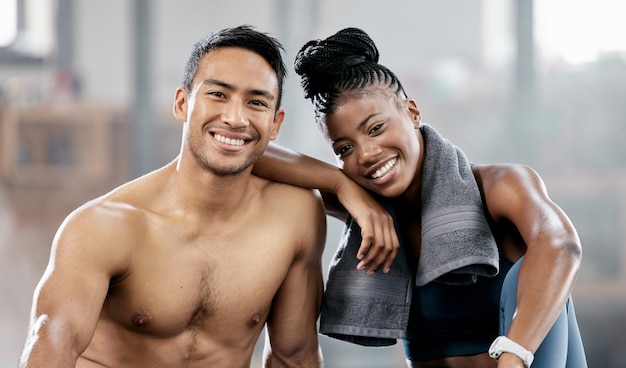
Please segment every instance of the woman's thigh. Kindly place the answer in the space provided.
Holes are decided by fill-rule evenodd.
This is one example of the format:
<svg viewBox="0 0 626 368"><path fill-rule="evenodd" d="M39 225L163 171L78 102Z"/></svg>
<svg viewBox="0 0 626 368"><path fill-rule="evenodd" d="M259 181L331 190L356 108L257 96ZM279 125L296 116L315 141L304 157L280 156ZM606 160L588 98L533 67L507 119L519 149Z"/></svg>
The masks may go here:
<svg viewBox="0 0 626 368"><path fill-rule="evenodd" d="M549 332L535 354L535 358L532 365L533 368L556 368L560 367L569 368L586 368L587 366L585 354L571 297L569 297L563 310L560 314ZM506 335L510 326L515 311L517 294L517 283L520 265L524 258L522 258L512 267L504 280L500 303L500 335Z"/></svg>

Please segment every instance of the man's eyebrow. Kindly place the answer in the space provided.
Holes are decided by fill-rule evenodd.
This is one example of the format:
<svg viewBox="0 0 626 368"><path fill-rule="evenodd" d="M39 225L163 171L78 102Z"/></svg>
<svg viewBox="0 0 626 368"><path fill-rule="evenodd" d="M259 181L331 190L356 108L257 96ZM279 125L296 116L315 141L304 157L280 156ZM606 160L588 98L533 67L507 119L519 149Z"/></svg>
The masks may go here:
<svg viewBox="0 0 626 368"><path fill-rule="evenodd" d="M372 113L366 117L358 124L357 129L358 130L362 129L363 126L373 117L377 115L379 115L379 113ZM345 139L345 137L341 137L331 141L332 144L336 144L335 143L344 139Z"/></svg>
<svg viewBox="0 0 626 368"><path fill-rule="evenodd" d="M232 85L223 81L214 78L210 78L203 81L203 85L216 85L227 89L233 92L236 88ZM252 89L248 91L249 94L257 96L262 96L270 100L275 100L275 96L270 92L265 90L257 89Z"/></svg>
<svg viewBox="0 0 626 368"><path fill-rule="evenodd" d="M272 101L275 99L274 95L268 91L262 90L253 89L248 92L253 95L266 97L268 99Z"/></svg>
<svg viewBox="0 0 626 368"><path fill-rule="evenodd" d="M208 85L217 85L224 88L231 90L234 90L234 87L231 85L223 81L217 79L211 78L203 80L203 84Z"/></svg>

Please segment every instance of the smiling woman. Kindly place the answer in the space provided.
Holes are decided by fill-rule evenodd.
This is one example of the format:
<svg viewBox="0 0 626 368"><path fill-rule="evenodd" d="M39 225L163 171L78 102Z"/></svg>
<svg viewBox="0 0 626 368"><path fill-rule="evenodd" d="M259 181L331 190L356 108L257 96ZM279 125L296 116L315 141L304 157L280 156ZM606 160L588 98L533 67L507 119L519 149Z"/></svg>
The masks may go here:
<svg viewBox="0 0 626 368"><path fill-rule="evenodd" d="M344 195L350 188L328 185L346 176L355 183L375 194L392 216L401 246L396 261L404 259L410 270L405 284L393 281L393 285L408 285L398 297L405 305L388 299L379 302L376 293L389 293L386 281L368 284L370 279L361 269L370 268L367 258L359 257L358 227L353 227L352 219L364 218L358 211L352 212L330 268L320 315L320 334L366 346L381 346L402 338L408 367L473 367L520 366L586 368L586 358L569 295L574 285L580 262L581 245L574 227L561 209L549 199L543 181L532 168L518 164L471 164L460 149L438 134L434 127L422 122L417 102L408 96L396 74L379 62L379 50L367 33L357 28L345 28L327 38L308 41L298 52L294 64L306 97L312 101L316 121L335 152L341 171L309 157L275 154L273 162L266 161L265 173L272 171L273 179L329 192L337 196L326 203L344 205L344 219L356 196ZM362 307L372 301L377 308Z"/></svg>

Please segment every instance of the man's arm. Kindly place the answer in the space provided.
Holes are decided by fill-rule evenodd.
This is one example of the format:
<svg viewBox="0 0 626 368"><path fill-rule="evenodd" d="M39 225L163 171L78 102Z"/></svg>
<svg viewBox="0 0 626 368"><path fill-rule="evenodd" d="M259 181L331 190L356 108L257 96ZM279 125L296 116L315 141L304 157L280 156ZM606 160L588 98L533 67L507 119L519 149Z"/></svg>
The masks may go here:
<svg viewBox="0 0 626 368"><path fill-rule="evenodd" d="M297 232L297 239L301 244L285 279L275 297L268 317L266 329L267 333L264 355L264 367L271 368L294 367L305 367L318 368L323 366L322 357L318 342L317 323L323 292L323 282L321 261L326 235L326 220L322 203L311 195L305 201L299 200L300 216L307 218L307 226L302 226L301 222L295 221L288 225L302 230Z"/></svg>
<svg viewBox="0 0 626 368"><path fill-rule="evenodd" d="M516 310L507 337L534 353L545 337L563 308L574 286L581 262L581 245L574 227L566 215L548 196L543 182L537 173L525 166L519 165L511 166L496 166L495 173L484 188L487 206L490 214L498 221L507 220L513 223L519 231L527 247L523 262L519 272ZM511 354L504 354L499 361L499 366L515 366L508 363L519 364L518 358Z"/></svg>
<svg viewBox="0 0 626 368"><path fill-rule="evenodd" d="M271 143L268 147L264 155L254 166L253 170L254 174L269 180L286 183L310 189L318 189L322 192L327 213L335 217L345 221L348 211L361 228L362 242L356 256L362 261L357 265L359 269L367 268L370 274L382 267L384 272L388 272L397 254L399 247L399 242L392 218L380 204L364 189L352 181L337 167L311 157L301 154Z"/></svg>
<svg viewBox="0 0 626 368"><path fill-rule="evenodd" d="M79 356L87 347L95 329L108 288L113 264L119 256L112 257L118 250L112 250L109 243L100 237L102 233L93 213L82 213L78 211L68 217L60 227L54 239L48 266L35 291L28 335L19 363L19 368L46 367L74 367Z"/></svg>

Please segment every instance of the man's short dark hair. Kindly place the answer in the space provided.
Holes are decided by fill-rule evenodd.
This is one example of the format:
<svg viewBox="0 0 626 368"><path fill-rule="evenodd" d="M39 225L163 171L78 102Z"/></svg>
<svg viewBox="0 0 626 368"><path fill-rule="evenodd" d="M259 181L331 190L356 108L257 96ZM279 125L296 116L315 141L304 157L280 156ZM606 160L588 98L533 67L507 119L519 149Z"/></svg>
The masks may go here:
<svg viewBox="0 0 626 368"><path fill-rule="evenodd" d="M227 28L213 33L195 44L186 66L182 86L189 92L191 92L193 80L197 72L199 60L209 51L220 48L236 47L246 49L259 55L267 61L276 74L278 82L278 95L276 109L280 107L282 96L284 80L287 72L281 53L284 49L281 43L275 38L267 34L255 30L252 26L246 25L242 25L237 27Z"/></svg>

